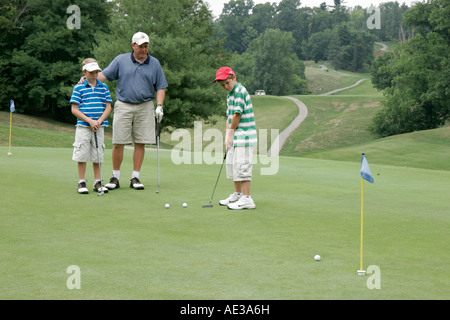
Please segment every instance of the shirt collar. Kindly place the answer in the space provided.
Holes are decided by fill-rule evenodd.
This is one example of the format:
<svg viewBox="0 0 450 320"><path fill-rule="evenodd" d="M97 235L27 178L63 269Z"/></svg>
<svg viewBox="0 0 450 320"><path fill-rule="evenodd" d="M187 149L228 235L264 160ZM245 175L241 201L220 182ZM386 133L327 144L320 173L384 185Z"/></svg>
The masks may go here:
<svg viewBox="0 0 450 320"><path fill-rule="evenodd" d="M133 54L134 51L132 51L131 54L131 59L133 63L139 63L135 58ZM147 54L147 58L144 62L144 64L149 64L150 60L150 56L151 55Z"/></svg>
<svg viewBox="0 0 450 320"><path fill-rule="evenodd" d="M91 87L91 86L86 80L85 82L85 86L87 87ZM100 81L97 79L96 82L95 87L99 86Z"/></svg>

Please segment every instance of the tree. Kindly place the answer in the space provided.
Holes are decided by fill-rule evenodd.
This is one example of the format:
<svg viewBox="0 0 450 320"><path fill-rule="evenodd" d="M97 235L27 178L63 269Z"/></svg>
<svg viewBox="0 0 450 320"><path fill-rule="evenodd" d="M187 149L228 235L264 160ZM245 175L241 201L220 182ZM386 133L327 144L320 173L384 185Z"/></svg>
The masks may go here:
<svg viewBox="0 0 450 320"><path fill-rule="evenodd" d="M94 52L101 60L103 65L107 66L116 55L127 52L131 52L131 39L133 34L138 31L146 32L150 38L150 45L149 54L155 57L160 61L169 85L166 92L164 123L164 128L193 127L195 119L205 119L214 114L218 114L223 112L224 105L222 92L212 84L216 70L225 63L226 56L222 49L223 42L211 40L214 34L212 15L202 0L156 0L149 2L145 0L115 0L115 10L111 18L111 32L98 36L99 43ZM112 82L109 87L114 90L115 86Z"/></svg>
<svg viewBox="0 0 450 320"><path fill-rule="evenodd" d="M250 42L259 35L253 30L256 30L251 23L250 19L251 11L253 7L253 1L249 0L231 0L230 2L225 4L222 13L216 23L216 30L215 31L218 38L225 38L224 49L230 53L235 52L240 54L246 51Z"/></svg>
<svg viewBox="0 0 450 320"><path fill-rule="evenodd" d="M262 33L267 29L275 27L275 21L274 21L276 14L276 5L268 3L262 4L258 4L253 7L251 16L249 18L249 23L258 33L258 35Z"/></svg>
<svg viewBox="0 0 450 320"><path fill-rule="evenodd" d="M8 51L2 51L0 57L0 67L3 75L0 81L0 91L1 106L5 106L10 99L14 99L20 112L50 116L63 121L73 122L73 117L68 103L74 85L81 76L81 60L92 56L92 48L95 41L94 34L99 30L107 31L108 14L108 5L106 1L88 0L79 3L81 17L81 29L70 29L67 25L68 14L67 9L72 3L67 0L32 0L27 2L23 1L13 1L9 11L10 15L3 17L11 23L6 24L6 33L2 37L2 41L14 46Z"/></svg>
<svg viewBox="0 0 450 320"><path fill-rule="evenodd" d="M426 4L417 4L405 13L405 22L408 27L417 27L417 34L411 39L399 44L393 53L377 59L372 70L374 82L378 89L383 89L386 100L382 110L376 114L370 131L379 136L384 136L421 130L436 128L444 124L450 117L450 60L450 46L448 22L448 14L450 10L450 2L446 0L432 0Z"/></svg>
<svg viewBox="0 0 450 320"><path fill-rule="evenodd" d="M253 57L253 65L252 76L254 83L255 89L265 90L267 94L275 95L298 94L306 93L307 89L304 73L304 66L302 61L298 59L293 49L294 40L292 34L278 29L268 29L265 33L261 35L251 43L249 51Z"/></svg>
<svg viewBox="0 0 450 320"><path fill-rule="evenodd" d="M358 71L364 68L364 64L370 64L373 58L373 45L375 38L366 31L358 31L349 27L348 23L343 23L333 28L330 42L328 48L328 58L332 65L337 69L349 69L353 71Z"/></svg>
<svg viewBox="0 0 450 320"><path fill-rule="evenodd" d="M302 51L307 59L313 59L316 63L320 60L326 60L328 56L328 48L332 34L331 29L326 29L325 31L312 34L307 41L304 41L302 45Z"/></svg>
<svg viewBox="0 0 450 320"><path fill-rule="evenodd" d="M300 8L300 0L282 0L279 4L277 8L277 14L275 18L275 22L276 28L286 32L291 32L294 39L293 48L296 54L300 59L304 59L301 49L301 43L308 38L308 21L310 14L308 9Z"/></svg>

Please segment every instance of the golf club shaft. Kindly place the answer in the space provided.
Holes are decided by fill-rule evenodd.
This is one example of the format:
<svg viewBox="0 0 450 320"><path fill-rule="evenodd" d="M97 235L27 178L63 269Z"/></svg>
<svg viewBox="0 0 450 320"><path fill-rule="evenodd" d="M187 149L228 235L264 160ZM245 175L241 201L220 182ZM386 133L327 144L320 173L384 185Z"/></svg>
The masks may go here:
<svg viewBox="0 0 450 320"><path fill-rule="evenodd" d="M159 143L160 139L159 124L159 120L157 119L156 118L157 136L156 135L157 142L157 188L156 193L159 193L159 187L160 183L159 174Z"/></svg>
<svg viewBox="0 0 450 320"><path fill-rule="evenodd" d="M98 163L99 167L100 177L100 186L99 190L97 190L99 194L103 193L102 179L100 159L99 154L99 150L98 141L97 132L95 131L94 133L95 141L97 152Z"/></svg>
<svg viewBox="0 0 450 320"><path fill-rule="evenodd" d="M212 195L210 201L210 205L213 199L213 195L214 197L215 192L220 176L223 166L225 162L228 150L228 148L225 152L225 153L221 167L219 171L219 173L214 187Z"/></svg>

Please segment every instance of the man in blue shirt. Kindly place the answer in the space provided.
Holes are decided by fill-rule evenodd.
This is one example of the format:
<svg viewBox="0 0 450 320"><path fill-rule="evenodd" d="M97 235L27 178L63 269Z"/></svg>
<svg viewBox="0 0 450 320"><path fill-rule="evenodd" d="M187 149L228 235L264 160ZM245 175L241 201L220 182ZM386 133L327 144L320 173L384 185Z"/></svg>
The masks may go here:
<svg viewBox="0 0 450 320"><path fill-rule="evenodd" d="M155 144L155 117L158 122L163 118L163 105L165 97L165 90L168 86L164 73L158 60L148 54L149 46L149 36L142 32L138 32L132 36L132 52L118 55L98 76L99 81L110 80L117 80L116 101L114 108L113 133L113 149L112 153L113 169L113 175L109 183L105 185L108 189L115 189L120 187L120 168L123 158L124 145L134 143L133 166L133 171L130 182L130 187L140 191L145 188L139 179L139 175L145 152L145 144ZM154 103L155 99L157 105L155 110Z"/></svg>

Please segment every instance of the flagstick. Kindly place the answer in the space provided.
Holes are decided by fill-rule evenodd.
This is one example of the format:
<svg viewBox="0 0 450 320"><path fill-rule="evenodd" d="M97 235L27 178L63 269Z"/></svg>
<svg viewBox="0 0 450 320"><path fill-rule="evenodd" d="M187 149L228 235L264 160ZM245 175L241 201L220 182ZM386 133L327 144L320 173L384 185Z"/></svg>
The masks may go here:
<svg viewBox="0 0 450 320"><path fill-rule="evenodd" d="M364 189L364 180L365 179L361 178L361 227L360 246L360 269L357 271L358 275L365 275L365 270L363 270L363 205L364 199L363 201Z"/></svg>
<svg viewBox="0 0 450 320"><path fill-rule="evenodd" d="M12 155L11 150L11 141L12 125L12 112L10 112L10 124L9 139L9 149L8 156L11 156Z"/></svg>

